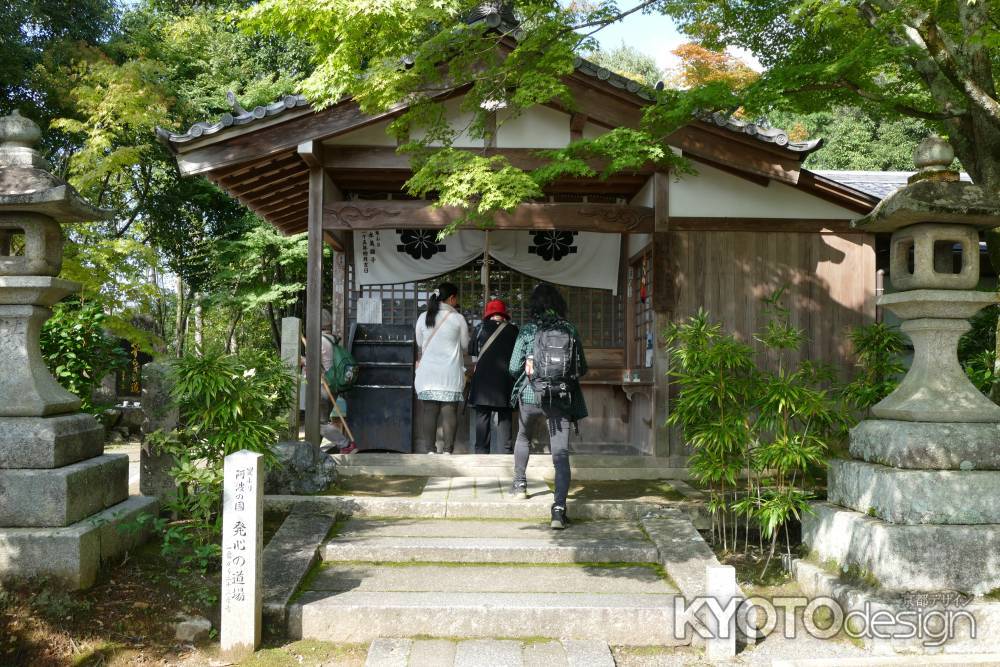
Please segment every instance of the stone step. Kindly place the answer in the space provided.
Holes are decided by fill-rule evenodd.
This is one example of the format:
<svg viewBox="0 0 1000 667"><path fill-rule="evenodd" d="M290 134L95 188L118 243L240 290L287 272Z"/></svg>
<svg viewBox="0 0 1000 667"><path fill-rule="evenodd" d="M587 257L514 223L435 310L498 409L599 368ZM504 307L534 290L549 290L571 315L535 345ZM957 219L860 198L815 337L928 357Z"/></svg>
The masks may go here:
<svg viewBox="0 0 1000 667"><path fill-rule="evenodd" d="M677 645L689 643L689 639L674 637L673 595L653 594L531 593L395 592L348 591L344 592L308 591L289 607L288 635L296 639L314 639L333 642L366 642L390 637L526 638L581 639L599 640L616 645Z"/></svg>
<svg viewBox="0 0 1000 667"><path fill-rule="evenodd" d="M343 538L360 536L369 537L477 538L534 539L552 541L590 539L604 539L646 541L646 537L636 522L628 521L575 521L566 531L553 531L547 521L497 520L397 519L393 520L351 519L340 530L337 536Z"/></svg>
<svg viewBox="0 0 1000 667"><path fill-rule="evenodd" d="M322 559L329 561L392 562L509 563L556 563L597 562L648 563L658 561L658 551L633 524L609 522L578 522L565 531L554 531L546 524L534 522L493 521L412 520L408 521L351 521L344 532L326 543L321 550Z"/></svg>
<svg viewBox="0 0 1000 667"><path fill-rule="evenodd" d="M381 565L327 563L309 581L310 591L411 592L501 593L577 593L639 595L673 595L678 591L665 580L654 566L551 565L547 566L513 565Z"/></svg>
<svg viewBox="0 0 1000 667"><path fill-rule="evenodd" d="M573 640L534 642L495 639L455 641L444 640L377 639L369 647L365 667L610 667L614 667L614 660L607 643L597 640Z"/></svg>
<svg viewBox="0 0 1000 667"><path fill-rule="evenodd" d="M658 555L656 548L649 542L605 540L565 539L553 540L498 538L440 538L390 537L374 538L361 537L331 540L322 548L322 558L327 561L490 563L578 563L583 562L606 563L618 562L629 563L645 563L656 562Z"/></svg>
<svg viewBox="0 0 1000 667"><path fill-rule="evenodd" d="M417 454L359 452L347 455L334 455L339 474L347 476L359 474L389 476L407 475L461 477L479 477L494 476L509 480L513 466L513 455L492 455L460 454L449 456ZM574 480L680 479L690 479L690 473L682 457L664 458L649 456L606 454L572 454L570 461ZM529 460L528 475L552 479L554 474L551 457L548 453L533 453Z"/></svg>

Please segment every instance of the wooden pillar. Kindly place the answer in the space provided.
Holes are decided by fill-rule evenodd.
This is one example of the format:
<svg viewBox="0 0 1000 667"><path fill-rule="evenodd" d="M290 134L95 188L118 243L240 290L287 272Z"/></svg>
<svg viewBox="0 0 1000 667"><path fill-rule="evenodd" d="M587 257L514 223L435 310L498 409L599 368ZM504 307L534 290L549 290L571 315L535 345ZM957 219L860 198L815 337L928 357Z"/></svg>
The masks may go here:
<svg viewBox="0 0 1000 667"><path fill-rule="evenodd" d="M669 360L661 334L670 323L675 303L673 272L670 261L669 210L669 178L667 173L655 172L652 177L654 207L652 307L654 312L654 354L653 373L654 377L653 400L653 423L654 455L665 458L672 454L670 429L665 424L669 411Z"/></svg>
<svg viewBox="0 0 1000 667"><path fill-rule="evenodd" d="M325 178L322 162L322 146L318 143L310 141L298 145L298 153L309 167L307 280L306 297L306 363L305 420L305 440L318 449L321 443L320 423L321 359L322 268L323 236L322 222Z"/></svg>
<svg viewBox="0 0 1000 667"><path fill-rule="evenodd" d="M346 252L334 249L332 253L331 282L332 296L331 300L332 334L342 340L341 344L346 345L346 323L347 319L346 314L348 303L347 286L347 256Z"/></svg>

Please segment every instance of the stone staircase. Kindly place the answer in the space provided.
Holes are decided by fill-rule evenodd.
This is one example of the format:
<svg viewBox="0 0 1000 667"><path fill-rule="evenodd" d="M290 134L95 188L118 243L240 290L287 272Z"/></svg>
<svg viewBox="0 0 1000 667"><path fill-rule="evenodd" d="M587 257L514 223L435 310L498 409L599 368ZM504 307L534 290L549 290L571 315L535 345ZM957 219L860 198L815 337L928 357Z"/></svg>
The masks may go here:
<svg viewBox="0 0 1000 667"><path fill-rule="evenodd" d="M499 478L431 478L420 498L407 503L382 504L389 516L379 516L376 509L346 518L318 550L321 562L302 583L299 594L286 608L289 636L339 642L369 642L385 638L502 639L519 641L504 645L505 654L513 655L515 643L524 656L558 654L559 640L589 640L616 645L673 645L691 643L674 637L673 606L679 591L662 570L659 550L640 524L642 518L619 508L603 508L596 502L579 507L583 516L598 517L575 521L566 531L551 531L546 517L552 494L540 481L529 484L529 500L506 500ZM429 517L419 508L442 499L460 509L455 516ZM482 664L458 660L471 644L462 641L455 646L455 664ZM402 645L421 651L420 642ZM386 664L420 664L411 660Z"/></svg>

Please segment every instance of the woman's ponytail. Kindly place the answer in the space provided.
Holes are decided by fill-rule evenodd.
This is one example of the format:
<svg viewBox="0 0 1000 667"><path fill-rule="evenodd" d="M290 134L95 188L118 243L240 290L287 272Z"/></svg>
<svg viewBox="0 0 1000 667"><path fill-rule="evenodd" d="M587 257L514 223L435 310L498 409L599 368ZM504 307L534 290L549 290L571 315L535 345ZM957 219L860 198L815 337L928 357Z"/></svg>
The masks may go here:
<svg viewBox="0 0 1000 667"><path fill-rule="evenodd" d="M458 293L457 286L449 282L443 282L432 292L428 300L425 318L425 323L428 328L434 328L437 314L439 312L440 304Z"/></svg>

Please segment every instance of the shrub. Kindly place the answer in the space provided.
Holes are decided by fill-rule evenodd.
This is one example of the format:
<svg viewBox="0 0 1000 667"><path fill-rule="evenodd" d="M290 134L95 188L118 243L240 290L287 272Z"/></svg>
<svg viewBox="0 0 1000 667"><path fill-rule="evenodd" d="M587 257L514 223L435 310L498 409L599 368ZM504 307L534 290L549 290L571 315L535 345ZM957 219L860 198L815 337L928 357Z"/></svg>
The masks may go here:
<svg viewBox="0 0 1000 667"><path fill-rule="evenodd" d="M106 316L99 306L91 304L84 305L66 303L53 306L53 315L43 326L40 337L41 353L51 373L63 387L80 398L82 410L93 412L98 410L93 404L92 397L94 389L107 374L125 366L128 361L127 354L118 346L117 341L104 331Z"/></svg>
<svg viewBox="0 0 1000 667"><path fill-rule="evenodd" d="M220 553L221 509L224 458L244 449L263 454L265 466L274 463L274 447L279 433L285 426L284 417L291 404L292 379L274 355L255 353L239 356L214 353L203 356L189 355L172 362L173 386L171 397L178 404L181 426L168 434L158 431L148 436L147 441L156 452L171 454L176 462L170 473L177 485L177 492L168 505L176 520L162 525L164 554L179 557L184 566L204 572L217 566Z"/></svg>
<svg viewBox="0 0 1000 667"><path fill-rule="evenodd" d="M854 379L844 386L842 394L847 403L867 417L870 413L870 408L887 396L898 386L904 370L901 356L905 348L905 339L898 329L882 323L873 324L852 329L849 335L857 360L856 366L858 372Z"/></svg>
<svg viewBox="0 0 1000 667"><path fill-rule="evenodd" d="M790 324L789 311L781 305L782 289L765 299L765 310L769 316L765 329L754 337L771 363L759 363L753 349L725 332L702 311L684 323L671 325L665 335L675 364L670 374L681 388L666 422L682 427L686 441L692 446L691 473L709 487L714 537L726 549L737 547L741 521L747 550L752 526L771 543L764 571L768 566L783 528L788 552L792 550L786 524L809 510L808 502L813 496L808 486L815 470L823 465L829 444L842 432L846 413L830 389L834 376L831 368L806 361L790 368L787 357L805 342L804 332Z"/></svg>

